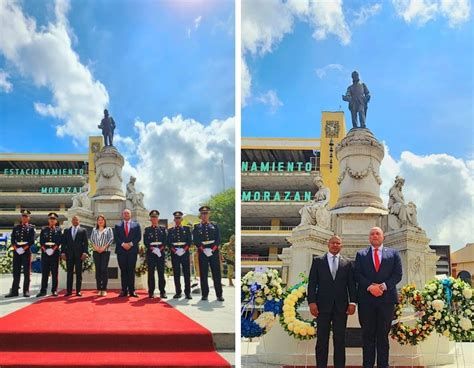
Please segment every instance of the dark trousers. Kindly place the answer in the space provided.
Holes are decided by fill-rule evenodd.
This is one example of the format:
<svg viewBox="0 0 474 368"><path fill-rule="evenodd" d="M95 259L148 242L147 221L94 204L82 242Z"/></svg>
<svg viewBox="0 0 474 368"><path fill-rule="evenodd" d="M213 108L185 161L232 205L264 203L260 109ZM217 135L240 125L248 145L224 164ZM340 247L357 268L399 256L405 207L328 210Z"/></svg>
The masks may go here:
<svg viewBox="0 0 474 368"><path fill-rule="evenodd" d="M362 328L363 340L363 368L373 368L375 363L375 356L377 356L377 368L389 368L389 341L388 336L390 329L392 320L394 316L394 304L388 303L364 303L359 305L359 321Z"/></svg>
<svg viewBox="0 0 474 368"><path fill-rule="evenodd" d="M347 321L347 316L346 311L339 311L334 308L329 312L320 312L317 318L317 339L315 351L316 351L316 364L318 368L326 368L328 361L329 338L331 326L332 325L333 334L334 366L336 368L345 368L345 336Z"/></svg>
<svg viewBox="0 0 474 368"><path fill-rule="evenodd" d="M199 256L200 280L201 292L202 296L207 297L209 293L208 278L208 272L210 266L214 286L216 293L216 297L221 297L223 293L222 288L221 280L220 257L219 252L220 251L216 250L211 257L207 257L204 253L200 253Z"/></svg>
<svg viewBox="0 0 474 368"><path fill-rule="evenodd" d="M185 285L184 289L185 295L191 295L190 263L189 252L187 252L181 256L176 255L172 253L171 259L172 257L172 264L176 294L182 294L182 289L180 280L181 274L181 268L182 268L184 279L184 285Z"/></svg>
<svg viewBox="0 0 474 368"><path fill-rule="evenodd" d="M165 294L165 288L166 284L165 275L165 252L163 249L161 252L161 257L159 257L153 253L149 252L147 254L148 278L148 292L150 296L153 295L155 288L155 269L158 274L158 284L159 290L161 294Z"/></svg>
<svg viewBox="0 0 474 368"><path fill-rule="evenodd" d="M13 274L12 293L17 294L19 289L21 272L21 268L23 267L23 273L24 277L23 284L23 291L24 293L29 291L30 280L31 266L31 255L30 251L27 251L21 255L14 251L13 258Z"/></svg>
<svg viewBox="0 0 474 368"><path fill-rule="evenodd" d="M52 256L48 256L45 252L41 256L41 268L42 276L40 293L46 293L48 285L48 280L50 272L52 276L52 287L51 291L53 292L57 291L58 285L58 280L59 258L59 252L55 251Z"/></svg>
<svg viewBox="0 0 474 368"><path fill-rule="evenodd" d="M118 263L121 271L121 282L122 292L127 293L131 293L135 292L135 271L138 253L122 252L117 254Z"/></svg>
<svg viewBox="0 0 474 368"><path fill-rule="evenodd" d="M106 291L108 282L108 267L110 256L110 251L105 251L101 253L93 251L93 258L95 265L95 273L97 289L99 291Z"/></svg>
<svg viewBox="0 0 474 368"><path fill-rule="evenodd" d="M81 255L68 254L66 255L67 277L67 292L71 294L73 287L73 279L74 271L76 274L76 293L81 292L82 278L82 266L83 262L81 259Z"/></svg>

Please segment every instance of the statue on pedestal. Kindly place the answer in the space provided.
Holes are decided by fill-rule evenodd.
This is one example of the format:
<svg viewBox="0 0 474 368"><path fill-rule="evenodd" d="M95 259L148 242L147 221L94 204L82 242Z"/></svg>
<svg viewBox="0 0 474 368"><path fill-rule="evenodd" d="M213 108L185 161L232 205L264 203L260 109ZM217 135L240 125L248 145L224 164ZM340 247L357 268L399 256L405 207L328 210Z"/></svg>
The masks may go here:
<svg viewBox="0 0 474 368"><path fill-rule="evenodd" d="M139 209L144 209L145 207L143 202L144 194L141 192L137 192L135 188L136 177L131 176L129 182L126 187L126 194L127 206L128 208Z"/></svg>
<svg viewBox="0 0 474 368"><path fill-rule="evenodd" d="M320 175L317 175L314 180L313 183L316 187L317 190L314 196L314 199L304 206L299 212L301 216L301 221L300 225L317 225L322 228L329 228L331 217L328 207L330 196L330 189L323 185L323 181Z"/></svg>
<svg viewBox="0 0 474 368"><path fill-rule="evenodd" d="M357 115L359 116L360 128L367 128L366 127L366 118L368 106L368 102L370 101L370 94L368 89L365 83L361 83L359 79L359 75L357 71L354 71L352 74L353 84L347 88L346 95L341 96L343 100L349 102L349 110L351 111L352 121L353 128L359 128L357 124Z"/></svg>
<svg viewBox="0 0 474 368"><path fill-rule="evenodd" d="M83 208L89 210L91 209L91 200L89 196L90 189L88 181L88 177L86 175L85 180L85 181L81 189L81 192L76 194L72 197L73 205L72 203L72 208Z"/></svg>
<svg viewBox="0 0 474 368"><path fill-rule="evenodd" d="M405 226L410 225L419 228L417 217L417 211L416 206L413 202L405 203L404 197L402 191L403 186L405 182L404 178L400 176L396 176L394 185L390 188L389 193L389 200L388 204L389 214L389 226L395 230Z"/></svg>
<svg viewBox="0 0 474 368"><path fill-rule="evenodd" d="M110 117L107 109L105 109L104 112L104 117L101 121L101 122L98 126L99 129L102 129L102 133L104 138L104 145L107 146L112 146L113 144L113 138L114 132L116 125L114 119Z"/></svg>

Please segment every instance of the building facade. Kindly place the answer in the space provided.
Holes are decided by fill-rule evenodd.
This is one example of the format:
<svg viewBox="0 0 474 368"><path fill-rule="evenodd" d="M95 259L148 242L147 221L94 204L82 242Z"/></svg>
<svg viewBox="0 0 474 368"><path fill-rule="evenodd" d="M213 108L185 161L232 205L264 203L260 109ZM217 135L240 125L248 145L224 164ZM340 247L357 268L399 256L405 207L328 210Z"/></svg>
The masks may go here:
<svg viewBox="0 0 474 368"><path fill-rule="evenodd" d="M300 222L299 210L309 201L313 199L316 189L313 183L314 178L319 174L330 191L330 208L336 203L338 198L338 185L339 165L335 153L335 147L346 134L344 112L323 112L321 119L321 137L312 139L286 138L242 138L241 159L241 231L241 252L243 269L264 265L270 267L282 267L278 257L283 248L290 246L287 240L293 230Z"/></svg>
<svg viewBox="0 0 474 368"><path fill-rule="evenodd" d="M28 209L32 212L30 222L35 225L38 232L47 222L47 214L53 211L58 213L60 225L66 220L66 212L72 205L74 195L84 190L84 184L88 181L91 195L95 190L95 182L94 153L99 151L102 147L103 143L102 137L90 137L88 153L82 154L36 154L0 153L0 235L9 234L14 225L20 223L20 217L19 213L21 209Z"/></svg>
<svg viewBox="0 0 474 368"><path fill-rule="evenodd" d="M436 274L439 275L447 275L447 276L451 275L451 258L450 245L430 245L431 249L435 250L436 254L439 258L436 262Z"/></svg>
<svg viewBox="0 0 474 368"><path fill-rule="evenodd" d="M471 286L474 285L474 243L467 243L466 246L452 253L451 254L451 258L452 276L456 278L460 278L469 283Z"/></svg>

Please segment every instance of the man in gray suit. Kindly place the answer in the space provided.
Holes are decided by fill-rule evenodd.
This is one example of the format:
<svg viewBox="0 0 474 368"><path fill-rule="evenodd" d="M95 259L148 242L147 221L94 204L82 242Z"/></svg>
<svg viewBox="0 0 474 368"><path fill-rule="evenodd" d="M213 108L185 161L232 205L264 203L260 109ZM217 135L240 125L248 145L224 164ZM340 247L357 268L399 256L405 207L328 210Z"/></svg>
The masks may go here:
<svg viewBox="0 0 474 368"><path fill-rule="evenodd" d="M61 258L66 261L67 275L67 291L65 296L69 296L72 295L74 269L76 272L76 296L82 296L81 292L82 276L82 262L89 256L88 247L88 237L86 229L82 228L78 217L74 215L71 221L72 226L64 231L61 252Z"/></svg>

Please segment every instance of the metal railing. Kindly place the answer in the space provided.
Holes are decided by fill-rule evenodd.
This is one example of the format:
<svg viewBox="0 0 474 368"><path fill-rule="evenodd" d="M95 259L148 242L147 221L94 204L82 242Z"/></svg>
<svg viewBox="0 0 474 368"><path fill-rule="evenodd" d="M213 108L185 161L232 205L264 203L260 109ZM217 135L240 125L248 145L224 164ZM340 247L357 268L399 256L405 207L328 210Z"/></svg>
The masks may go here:
<svg viewBox="0 0 474 368"><path fill-rule="evenodd" d="M247 230L248 231L291 231L297 226L241 226L241 230L243 231Z"/></svg>

